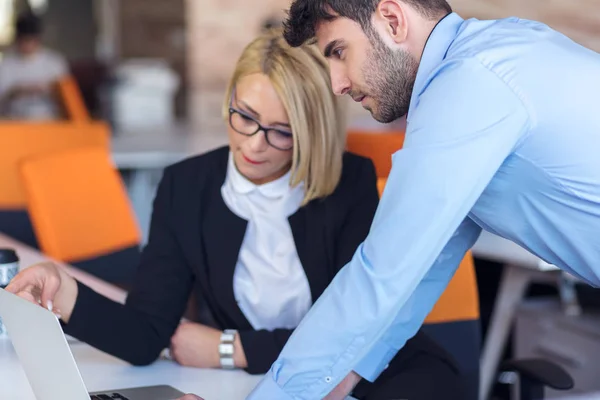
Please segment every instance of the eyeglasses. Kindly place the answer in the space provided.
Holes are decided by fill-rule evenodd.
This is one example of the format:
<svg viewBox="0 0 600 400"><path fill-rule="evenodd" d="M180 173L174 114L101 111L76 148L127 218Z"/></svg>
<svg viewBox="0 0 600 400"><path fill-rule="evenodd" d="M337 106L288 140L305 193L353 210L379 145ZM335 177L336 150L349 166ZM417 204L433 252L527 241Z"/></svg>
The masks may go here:
<svg viewBox="0 0 600 400"><path fill-rule="evenodd" d="M229 108L229 125L237 132L246 136L252 136L260 131L264 131L266 142L273 148L283 151L287 151L293 149L293 135L291 132L273 128L266 127L262 125L253 117L240 110L233 107L233 99L235 95L235 90L234 90L231 97Z"/></svg>

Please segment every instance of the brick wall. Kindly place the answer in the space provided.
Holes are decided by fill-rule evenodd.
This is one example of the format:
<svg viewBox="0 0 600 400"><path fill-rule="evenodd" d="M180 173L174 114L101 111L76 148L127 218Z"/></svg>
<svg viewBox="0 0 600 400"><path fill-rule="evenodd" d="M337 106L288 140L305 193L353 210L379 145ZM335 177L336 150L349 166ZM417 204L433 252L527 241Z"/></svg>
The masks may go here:
<svg viewBox="0 0 600 400"><path fill-rule="evenodd" d="M226 82L242 49L259 31L264 20L273 15L281 17L292 0L185 0L187 25L189 96L189 116L200 125L201 130L223 129L223 124L220 118L220 107ZM600 51L600 0L450 0L455 10L465 17L498 18L512 15L540 20L565 33L582 44ZM360 121L361 126L367 125L371 118L358 104L350 104L349 120Z"/></svg>
<svg viewBox="0 0 600 400"><path fill-rule="evenodd" d="M600 52L600 0L449 0L452 6L462 17L475 17L483 19L501 18L511 16L537 20L545 23L585 46Z"/></svg>
<svg viewBox="0 0 600 400"><path fill-rule="evenodd" d="M220 108L226 84L243 49L260 31L264 21L273 16L284 18L283 10L289 6L291 0L186 0L188 56L188 75L190 86L189 106L190 116L203 130L224 129L220 114Z"/></svg>

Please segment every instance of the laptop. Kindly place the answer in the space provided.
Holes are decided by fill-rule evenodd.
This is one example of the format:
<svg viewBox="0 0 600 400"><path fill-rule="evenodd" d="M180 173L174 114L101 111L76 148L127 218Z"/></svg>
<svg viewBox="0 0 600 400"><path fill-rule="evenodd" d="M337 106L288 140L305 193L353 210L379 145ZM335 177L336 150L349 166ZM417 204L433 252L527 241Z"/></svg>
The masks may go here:
<svg viewBox="0 0 600 400"><path fill-rule="evenodd" d="M54 400L58 398L66 400L173 400L185 395L171 386L165 385L109 390L101 392L88 393L58 319L53 313L42 307L31 303L0 288L0 317L5 326L14 348L37 400Z"/></svg>

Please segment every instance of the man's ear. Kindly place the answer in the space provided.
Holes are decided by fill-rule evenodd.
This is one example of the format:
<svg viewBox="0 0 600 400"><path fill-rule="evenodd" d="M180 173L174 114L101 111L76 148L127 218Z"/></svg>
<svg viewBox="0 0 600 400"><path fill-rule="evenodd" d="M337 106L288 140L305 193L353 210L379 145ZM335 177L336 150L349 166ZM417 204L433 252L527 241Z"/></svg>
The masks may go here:
<svg viewBox="0 0 600 400"><path fill-rule="evenodd" d="M382 0L377 7L374 14L373 21L375 27L384 37L384 41L390 41L397 44L404 42L407 36L408 32L406 13L404 9L405 4L397 0Z"/></svg>

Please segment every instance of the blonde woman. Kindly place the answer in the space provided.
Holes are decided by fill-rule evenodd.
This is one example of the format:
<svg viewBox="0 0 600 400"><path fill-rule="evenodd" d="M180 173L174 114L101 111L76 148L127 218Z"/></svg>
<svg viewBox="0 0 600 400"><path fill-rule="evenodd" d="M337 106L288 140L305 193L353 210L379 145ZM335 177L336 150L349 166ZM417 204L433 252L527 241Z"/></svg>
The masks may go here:
<svg viewBox="0 0 600 400"><path fill-rule="evenodd" d="M258 37L245 49L236 66L224 100L223 113L230 145L166 168L155 199L149 242L144 251L136 280L124 306L105 299L54 266L48 264L30 267L16 277L8 289L32 300L32 294L42 292L42 305L51 300L60 313L66 332L102 350L139 366L155 361L166 347L173 359L183 365L207 368L242 368L251 373L265 373L307 311L349 259L368 232L378 201L373 162L344 152L345 138L342 113L330 88L326 63L314 46L290 48L276 30ZM402 398L406 385L417 377L409 371L424 374L444 390L448 400L453 392L444 382L457 381L453 365L440 350L419 332L375 383L364 382L356 389L360 398ZM191 294L209 317L203 323L180 323ZM434 385L422 385L422 392Z"/></svg>

